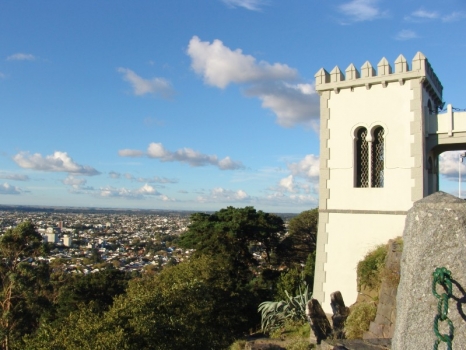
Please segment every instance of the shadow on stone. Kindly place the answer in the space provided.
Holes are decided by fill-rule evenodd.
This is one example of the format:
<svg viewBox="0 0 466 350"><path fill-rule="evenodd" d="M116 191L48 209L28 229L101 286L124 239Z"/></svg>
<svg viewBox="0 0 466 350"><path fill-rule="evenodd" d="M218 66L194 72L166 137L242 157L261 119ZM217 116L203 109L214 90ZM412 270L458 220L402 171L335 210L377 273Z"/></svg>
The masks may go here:
<svg viewBox="0 0 466 350"><path fill-rule="evenodd" d="M452 280L451 278L452 283L456 288L462 295L460 298L455 295L455 291L453 291L452 299L456 301L457 309L459 314L464 321L466 321L466 315L464 312L463 307L465 303L466 305L466 293L464 289L459 283L458 281L452 278Z"/></svg>

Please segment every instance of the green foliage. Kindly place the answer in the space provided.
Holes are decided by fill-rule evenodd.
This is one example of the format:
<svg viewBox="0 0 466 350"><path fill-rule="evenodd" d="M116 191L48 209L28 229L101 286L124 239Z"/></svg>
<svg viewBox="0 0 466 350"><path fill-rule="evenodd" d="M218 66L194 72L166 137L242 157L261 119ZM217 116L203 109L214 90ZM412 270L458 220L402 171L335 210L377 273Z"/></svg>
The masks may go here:
<svg viewBox="0 0 466 350"><path fill-rule="evenodd" d="M63 320L59 328L49 324L43 324L34 337L30 336L25 338L26 349L136 349L178 350L191 349L224 349L250 326L247 311L251 307L248 290L243 290L233 283L225 266L217 264L210 258L204 256L163 270L159 275L137 279L130 281L126 293L116 297L110 309L99 316L92 312L92 306L79 309Z"/></svg>
<svg viewBox="0 0 466 350"><path fill-rule="evenodd" d="M279 242L280 234L284 233L284 224L282 219L275 215L257 211L253 207L237 208L229 207L216 212L211 215L200 213L193 214L191 217L191 222L187 232L181 236L179 244L183 247L196 249L196 254L207 254L223 258L238 266L238 268L247 268L251 265L256 265L257 261L253 257L249 248L252 244L261 244L265 250L267 263L271 261L271 255L275 250Z"/></svg>
<svg viewBox="0 0 466 350"><path fill-rule="evenodd" d="M363 285L371 289L379 289L381 282L381 273L383 269L385 260L387 253L387 245L380 245L366 255L363 260L359 262L357 267L358 285L359 291Z"/></svg>
<svg viewBox="0 0 466 350"><path fill-rule="evenodd" d="M233 345L232 343L228 349L229 350L244 350L247 343L247 341L243 340L238 340L233 343Z"/></svg>
<svg viewBox="0 0 466 350"><path fill-rule="evenodd" d="M281 243L279 249L279 254L282 260L289 266L293 264L305 264L309 254L315 252L317 235L318 221L318 208L315 209L304 211L289 221L288 228L288 235Z"/></svg>
<svg viewBox="0 0 466 350"><path fill-rule="evenodd" d="M268 335L272 338L281 338L279 339L288 338L286 339L295 338L304 338L309 339L310 333L310 326L308 320L299 320L295 321L287 320L281 327L276 329Z"/></svg>
<svg viewBox="0 0 466 350"><path fill-rule="evenodd" d="M136 273L129 282L118 270L105 270L95 274L79 276L56 273L51 281L38 279L38 269L34 270L30 282L43 283L46 293L39 288L29 290L27 307L22 307L29 313L15 314L16 319L29 320L29 328L18 328L14 336L15 342L23 335L23 341L17 348L66 350L83 349L145 349L168 350L226 349L231 343L259 324L259 315L256 311L260 300L272 300L277 289L276 281L281 274L278 268L281 261L280 250L289 243L286 253L291 258L288 272L282 275L279 288L284 300L274 305L261 304L268 322L263 320L263 327L309 328L305 315L305 307L312 294L307 285L312 285L315 243L315 232L308 227L317 228L317 210L311 212L307 231L302 227L306 213L292 223L288 241L283 245L281 241L285 232L283 220L278 216L258 211L251 207L241 208L228 207L210 215L200 213L192 215L189 229L179 238L179 244L184 247L197 249L189 261L167 267L162 270L142 275ZM101 258L96 249L86 260L97 264ZM44 308L38 301L38 296L45 296L48 303ZM260 251L265 259L258 260L251 253ZM146 248L151 251L160 247L146 243ZM23 256L32 256L37 252L31 251ZM303 278L308 284L298 285ZM32 241L25 246L29 248L34 246Z"/></svg>
<svg viewBox="0 0 466 350"><path fill-rule="evenodd" d="M288 344L286 349L289 350L309 350L314 348L314 346L310 344L308 339L298 338L297 338Z"/></svg>
<svg viewBox="0 0 466 350"><path fill-rule="evenodd" d="M298 268L292 268L287 271L281 274L277 281L276 288L277 290L275 300L286 300L288 294L292 295L296 295L301 285L303 280L302 275Z"/></svg>
<svg viewBox="0 0 466 350"><path fill-rule="evenodd" d="M93 313L101 313L106 310L112 305L113 301L116 296L124 293L128 283L128 277L125 273L118 270L103 270L103 271L86 275L65 275L60 287L57 291L54 305L56 312L57 323L59 323L61 319L67 316L72 312L77 310L84 305L93 304Z"/></svg>
<svg viewBox="0 0 466 350"><path fill-rule="evenodd" d="M345 323L345 327L344 328L345 334L348 339L362 339L363 333L369 330L370 322L374 320L376 315L377 310L376 305L372 302L364 302L356 304L352 310Z"/></svg>
<svg viewBox="0 0 466 350"><path fill-rule="evenodd" d="M315 258L315 251L314 253L309 254L304 267L293 267L286 271L281 274L278 279L276 283L276 293L275 300L281 300L286 299L287 293L291 295L298 293L299 286L304 282L309 288L311 292L312 290L314 278Z"/></svg>
<svg viewBox="0 0 466 350"><path fill-rule="evenodd" d="M312 291L314 281L315 263L316 256L316 252L314 251L308 255L303 271L303 279L310 287Z"/></svg>
<svg viewBox="0 0 466 350"><path fill-rule="evenodd" d="M202 213L193 214L187 231L180 238L180 245L186 248L195 248L194 258L206 255L214 259L216 264L224 268L233 284L240 289L249 288L250 311L246 311L252 325L256 320L257 315L254 311L261 300L272 299L275 288L275 280L279 274L274 272L279 266L274 264L274 258L281 236L285 230L283 220L278 216L257 211L253 207L237 208L229 207L210 215ZM266 262L259 269L259 263L252 253L256 246L263 248Z"/></svg>
<svg viewBox="0 0 466 350"><path fill-rule="evenodd" d="M258 310L261 315L261 327L263 332L270 332L275 330L278 328L283 327L286 322L307 321L307 318L305 313L307 304L312 296L312 292L310 292L307 285L304 284L298 288L298 295L291 297L287 291L285 291L286 299L279 301L265 301L260 304Z"/></svg>
<svg viewBox="0 0 466 350"><path fill-rule="evenodd" d="M48 307L48 301L45 296L47 292L49 273L48 265L35 262L33 258L40 255L45 251L42 242L42 238L35 230L34 226L29 222L23 222L13 229L7 230L0 240L0 295L1 301L0 306L0 334L3 349L21 348L20 341L22 335L32 331L38 323L40 316L44 309Z"/></svg>

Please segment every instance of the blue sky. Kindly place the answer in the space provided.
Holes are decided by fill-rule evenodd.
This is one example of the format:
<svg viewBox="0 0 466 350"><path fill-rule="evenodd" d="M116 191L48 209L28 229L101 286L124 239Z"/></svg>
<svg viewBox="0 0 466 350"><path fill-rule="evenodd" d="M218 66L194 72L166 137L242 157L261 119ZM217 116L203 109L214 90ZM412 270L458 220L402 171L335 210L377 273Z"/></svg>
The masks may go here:
<svg viewBox="0 0 466 350"><path fill-rule="evenodd" d="M444 86L444 100L458 108L466 108L465 90L466 72L466 3L462 0L357 0L325 1L299 0L266 0L46 1L0 1L0 204L203 210L216 210L230 205L238 207L248 205L271 212L299 212L316 206L319 162L318 123L318 98L314 91L314 75L322 66L329 70L338 64L343 70L352 62L359 68L367 59L375 66L385 56L392 64L400 53L410 61L418 50L426 55ZM454 171L457 157L453 154L444 156L442 189L454 191L457 187Z"/></svg>

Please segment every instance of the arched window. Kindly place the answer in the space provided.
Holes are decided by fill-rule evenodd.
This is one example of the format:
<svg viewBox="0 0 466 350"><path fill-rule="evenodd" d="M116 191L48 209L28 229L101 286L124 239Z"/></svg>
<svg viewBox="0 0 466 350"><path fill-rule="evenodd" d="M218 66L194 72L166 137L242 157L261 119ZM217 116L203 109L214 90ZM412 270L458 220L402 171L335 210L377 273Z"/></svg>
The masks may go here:
<svg viewBox="0 0 466 350"><path fill-rule="evenodd" d="M372 145L371 164L371 174L372 176L371 187L384 187L384 129L381 127L377 127L374 131L374 140Z"/></svg>
<svg viewBox="0 0 466 350"><path fill-rule="evenodd" d="M367 128L360 128L357 132L355 155L356 169L355 180L355 187L369 187L369 145L366 139L367 135Z"/></svg>

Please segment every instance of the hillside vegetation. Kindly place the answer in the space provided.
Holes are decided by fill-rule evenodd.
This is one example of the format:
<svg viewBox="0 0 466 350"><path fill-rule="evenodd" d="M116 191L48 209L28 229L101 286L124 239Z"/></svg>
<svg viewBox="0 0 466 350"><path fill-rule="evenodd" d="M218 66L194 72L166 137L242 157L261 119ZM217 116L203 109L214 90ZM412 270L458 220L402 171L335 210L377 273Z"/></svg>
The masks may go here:
<svg viewBox="0 0 466 350"><path fill-rule="evenodd" d="M260 315L257 310L260 303L267 300L279 301L286 295L298 295L303 280L312 288L318 210L307 211L290 220L287 231L281 217L256 210L252 207L240 208L228 207L210 215L199 213L192 214L189 227L176 244L196 251L188 261L164 268L161 272L130 276L111 268L98 273L80 276L63 273L53 273L49 265L36 259L46 249L32 224L24 223L6 232L0 239L0 269L2 300L0 331L3 349L158 349L162 350L193 349L225 349L238 338L260 328Z"/></svg>

